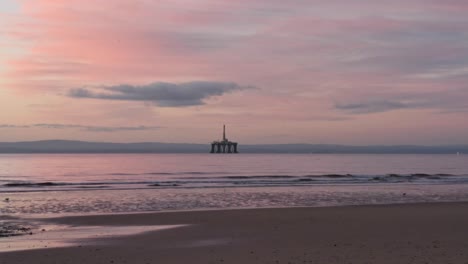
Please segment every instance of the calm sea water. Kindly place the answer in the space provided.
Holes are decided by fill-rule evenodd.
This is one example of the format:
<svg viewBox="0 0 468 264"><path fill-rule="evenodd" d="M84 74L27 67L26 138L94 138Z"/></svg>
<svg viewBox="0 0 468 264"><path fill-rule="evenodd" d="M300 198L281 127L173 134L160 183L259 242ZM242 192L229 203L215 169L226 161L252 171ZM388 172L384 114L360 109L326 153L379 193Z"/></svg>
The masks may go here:
<svg viewBox="0 0 468 264"><path fill-rule="evenodd" d="M182 209L255 207L286 206L312 206L383 203L446 201L468 201L468 155L378 155L266 154L217 155L209 154L83 154L75 155L33 154L29 155L0 155L0 212L6 214L43 214L125 212Z"/></svg>

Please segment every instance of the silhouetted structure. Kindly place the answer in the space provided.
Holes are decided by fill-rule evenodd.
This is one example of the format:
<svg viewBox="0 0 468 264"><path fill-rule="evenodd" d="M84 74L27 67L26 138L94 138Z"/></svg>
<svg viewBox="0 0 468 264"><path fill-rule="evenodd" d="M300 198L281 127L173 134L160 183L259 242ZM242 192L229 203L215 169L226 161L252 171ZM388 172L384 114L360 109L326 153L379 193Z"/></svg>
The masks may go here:
<svg viewBox="0 0 468 264"><path fill-rule="evenodd" d="M237 147L239 143L229 141L226 137L225 125L223 125L223 140L221 141L213 141L211 144L211 149L210 153L238 153Z"/></svg>

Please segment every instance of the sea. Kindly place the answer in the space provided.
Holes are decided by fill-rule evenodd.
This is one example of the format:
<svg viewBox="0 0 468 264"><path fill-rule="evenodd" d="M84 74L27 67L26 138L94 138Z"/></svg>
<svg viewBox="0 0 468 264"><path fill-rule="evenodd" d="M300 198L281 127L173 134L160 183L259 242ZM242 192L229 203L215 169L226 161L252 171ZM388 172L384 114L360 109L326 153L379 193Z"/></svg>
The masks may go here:
<svg viewBox="0 0 468 264"><path fill-rule="evenodd" d="M328 206L433 202L468 201L468 155L446 154L432 155L390 154L169 154L0 154L0 215L52 216L63 215L141 212L179 210L191 210L311 206Z"/></svg>

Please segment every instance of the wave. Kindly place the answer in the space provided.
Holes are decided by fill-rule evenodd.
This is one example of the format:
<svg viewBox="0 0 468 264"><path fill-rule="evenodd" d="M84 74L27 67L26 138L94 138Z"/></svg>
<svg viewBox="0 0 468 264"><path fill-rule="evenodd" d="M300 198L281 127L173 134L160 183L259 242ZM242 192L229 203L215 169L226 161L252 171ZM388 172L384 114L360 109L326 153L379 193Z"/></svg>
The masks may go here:
<svg viewBox="0 0 468 264"><path fill-rule="evenodd" d="M363 175L341 174L325 174L297 175L256 175L248 176L244 175L232 176L210 177L178 177L178 179L189 180L187 179L198 180L221 179L234 179L232 180L241 179L290 179L297 178L295 179L306 178L320 178L339 179L343 179L372 178L406 178L410 179L420 178L437 179L443 177L456 176L458 175L446 174L431 174L418 173L414 174L397 174L375 175ZM306 181L306 179L303 180Z"/></svg>
<svg viewBox="0 0 468 264"><path fill-rule="evenodd" d="M377 181L386 181L397 180L408 181L412 181L420 179L435 180L443 180L444 178L453 177L457 177L457 176L458 175L446 174L430 174L420 173L417 173L413 174L406 175L394 174L388 174L384 176L376 176L372 177L372 180ZM462 177L463 176L458 176L458 177Z"/></svg>
<svg viewBox="0 0 468 264"><path fill-rule="evenodd" d="M143 173L139 175L214 175L225 174L229 174L229 172L205 172L193 171L190 171L186 172L153 172Z"/></svg>
<svg viewBox="0 0 468 264"><path fill-rule="evenodd" d="M115 176L133 176L140 175L142 174L127 173L109 173L111 174L106 174L104 175Z"/></svg>
<svg viewBox="0 0 468 264"><path fill-rule="evenodd" d="M308 177L318 177L335 178L346 178L353 177L353 175L349 174L326 174L324 175L308 175Z"/></svg>
<svg viewBox="0 0 468 264"><path fill-rule="evenodd" d="M144 184L147 182L117 182L113 181L115 182L88 182L74 183L52 182L40 182L36 183L32 182L18 182L8 183L1 186L8 187L43 187L70 186L74 186L103 187L106 185L112 185L133 184Z"/></svg>
<svg viewBox="0 0 468 264"><path fill-rule="evenodd" d="M80 190L106 189L110 190L154 188L211 188L279 186L294 186L356 184L396 184L400 183L423 184L468 184L468 175L437 174L415 173L413 174L360 175L344 174L329 174L307 175L236 175L215 177L188 177L168 179L152 180L151 179L130 181L127 178L125 181L107 180L97 182L54 182L50 181L36 182L22 182L16 181L8 182L0 186L0 192L32 191L69 190Z"/></svg>
<svg viewBox="0 0 468 264"><path fill-rule="evenodd" d="M55 186L59 186L68 185L65 183L56 183L50 182L32 183L21 183L16 182L12 183L8 183L3 185L3 186L8 187L40 187Z"/></svg>
<svg viewBox="0 0 468 264"><path fill-rule="evenodd" d="M145 175L176 175L175 173L161 172L151 172L143 174L143 175L147 174Z"/></svg>
<svg viewBox="0 0 468 264"><path fill-rule="evenodd" d="M110 186L102 185L94 185L92 186L77 186L78 189L102 189L111 188Z"/></svg>
<svg viewBox="0 0 468 264"><path fill-rule="evenodd" d="M229 174L228 172L208 172L192 171L188 171L186 172L154 172L138 173L134 173L120 172L105 174L103 175L116 176L129 176L148 175L202 175Z"/></svg>
<svg viewBox="0 0 468 264"><path fill-rule="evenodd" d="M298 176L280 175L262 175L260 176L228 176L222 177L220 178L231 179L261 179L265 178L274 179L279 179L294 178Z"/></svg>

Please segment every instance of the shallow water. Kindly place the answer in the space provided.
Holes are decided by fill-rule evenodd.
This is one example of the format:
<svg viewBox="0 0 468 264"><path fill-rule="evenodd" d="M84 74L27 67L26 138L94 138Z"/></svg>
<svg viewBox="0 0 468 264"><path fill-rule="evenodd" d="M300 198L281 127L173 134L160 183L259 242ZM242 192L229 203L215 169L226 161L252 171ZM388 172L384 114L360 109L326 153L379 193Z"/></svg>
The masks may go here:
<svg viewBox="0 0 468 264"><path fill-rule="evenodd" d="M71 155L33 154L31 155L0 155L0 193L20 191L25 192L37 191L41 192L53 190L166 188L244 187L255 186L286 186L328 184L358 184L415 182L420 183L468 183L468 155L364 155L282 154L250 154L228 155L193 154L89 154Z"/></svg>
<svg viewBox="0 0 468 264"><path fill-rule="evenodd" d="M468 155L380 155L266 154L217 155L203 154L84 154L72 155L33 154L29 155L0 155L0 213L5 214L48 214L134 212L161 210L219 208L310 206L445 201L468 201Z"/></svg>
<svg viewBox="0 0 468 264"><path fill-rule="evenodd" d="M80 226L52 225L48 224L46 225L41 225L32 236L28 235L11 237L7 239L0 239L0 252L6 252L26 250L75 246L104 244L110 241L105 239L113 238L123 236L134 235L151 231L164 230L180 227L184 225L165 225L143 226Z"/></svg>

